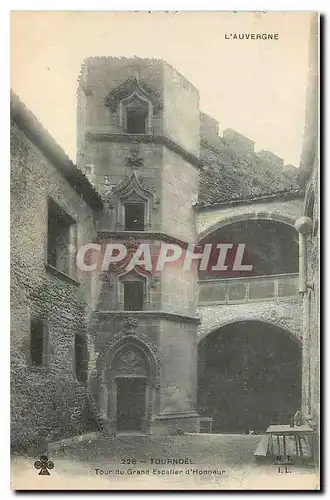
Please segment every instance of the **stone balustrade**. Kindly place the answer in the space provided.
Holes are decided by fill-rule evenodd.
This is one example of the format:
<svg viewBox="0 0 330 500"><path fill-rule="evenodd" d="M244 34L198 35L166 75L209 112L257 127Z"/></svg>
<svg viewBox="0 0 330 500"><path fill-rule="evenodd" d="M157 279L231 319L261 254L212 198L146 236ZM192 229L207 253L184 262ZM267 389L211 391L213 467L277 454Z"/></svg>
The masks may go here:
<svg viewBox="0 0 330 500"><path fill-rule="evenodd" d="M283 274L263 276L240 278L219 279L199 281L199 296L198 305L223 304L232 304L265 301L280 301L298 297L298 274L293 273L289 274Z"/></svg>

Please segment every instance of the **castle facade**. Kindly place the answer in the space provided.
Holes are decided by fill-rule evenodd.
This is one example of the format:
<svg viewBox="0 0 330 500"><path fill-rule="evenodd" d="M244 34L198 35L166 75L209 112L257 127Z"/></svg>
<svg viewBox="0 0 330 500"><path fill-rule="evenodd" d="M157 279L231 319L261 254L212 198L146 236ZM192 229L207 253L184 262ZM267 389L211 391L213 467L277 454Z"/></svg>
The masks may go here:
<svg viewBox="0 0 330 500"><path fill-rule="evenodd" d="M255 152L254 141L228 128L219 137L217 121L199 110L199 91L170 65L161 60L96 57L85 60L79 79L77 94L77 158L74 164L15 94L11 99L11 181L12 425L12 445L20 448L41 440L50 441L98 429L107 432L136 432L146 434L198 432L205 422L212 422L213 432L261 431L271 423L286 423L295 410L312 404L305 391L304 303L298 291L298 235L294 222L306 212L305 187L298 183L298 170L270 151ZM167 263L162 270L139 265L127 270L127 259L89 273L75 264L78 250L91 243L103 249L109 244L126 246L128 256L143 244L157 257L164 246L203 252L207 246L227 245L226 260L216 267L217 257L210 264L183 266L181 261ZM240 244L244 244L240 268L233 266Z"/></svg>

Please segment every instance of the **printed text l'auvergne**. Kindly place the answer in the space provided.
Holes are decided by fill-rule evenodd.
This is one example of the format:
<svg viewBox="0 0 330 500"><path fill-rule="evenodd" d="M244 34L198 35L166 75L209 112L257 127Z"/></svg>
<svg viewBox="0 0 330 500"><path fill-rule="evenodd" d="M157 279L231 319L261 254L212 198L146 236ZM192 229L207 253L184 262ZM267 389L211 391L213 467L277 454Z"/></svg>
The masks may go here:
<svg viewBox="0 0 330 500"><path fill-rule="evenodd" d="M279 40L279 33L225 33L223 37L227 40Z"/></svg>

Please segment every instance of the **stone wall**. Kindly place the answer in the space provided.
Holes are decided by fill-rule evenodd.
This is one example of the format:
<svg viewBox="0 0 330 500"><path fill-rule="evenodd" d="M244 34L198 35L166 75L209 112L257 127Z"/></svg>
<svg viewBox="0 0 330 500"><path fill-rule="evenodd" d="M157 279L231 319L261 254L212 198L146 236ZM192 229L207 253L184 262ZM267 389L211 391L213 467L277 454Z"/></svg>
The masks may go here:
<svg viewBox="0 0 330 500"><path fill-rule="evenodd" d="M162 309L166 311L182 314L195 315L197 294L197 273L192 270L187 270L183 269L183 260L177 263L169 263L165 265L164 270L161 275L161 291Z"/></svg>
<svg viewBox="0 0 330 500"><path fill-rule="evenodd" d="M163 123L163 130L164 134L172 139L186 150L195 155L199 156L200 132L199 92L193 85L169 65L164 63L164 100Z"/></svg>
<svg viewBox="0 0 330 500"><path fill-rule="evenodd" d="M314 162L312 174L306 187L306 194L304 214L311 218L313 222L313 227L312 232L308 238L307 249L307 281L312 286L303 297L304 315L304 329L306 336L304 354L304 378L303 407L306 415L310 416L314 424L318 425L320 410L320 319L319 315L320 307L320 261L319 254L320 250L319 231L319 213L320 209L319 198L319 179L318 164L317 159Z"/></svg>
<svg viewBox="0 0 330 500"><path fill-rule="evenodd" d="M198 180L198 173L197 169L175 153L164 148L163 153L162 178L162 197L161 201L162 223L162 231L176 237L181 240L188 242L194 242L196 237L195 216L193 205L197 198Z"/></svg>
<svg viewBox="0 0 330 500"><path fill-rule="evenodd" d="M86 397L86 390L75 380L74 340L76 332L88 339L89 304L91 293L89 277L76 270L74 279L50 270L46 268L47 253L47 229L48 197L52 197L77 223L77 246L93 239L95 235L92 224L93 218L93 211L41 152L27 137L14 121L11 127L11 351L12 373L12 423L13 445L18 446L43 435L53 432L53 438L63 437L66 425L68 433L73 432L66 415L63 422L53 420L54 413L53 406L57 397L50 391L63 391L62 400L66 399L69 405ZM33 317L43 320L47 328L46 357L48 366L40 367L32 367L30 357L30 322ZM76 422L73 427L81 425ZM80 414L81 422L84 415Z"/></svg>
<svg viewBox="0 0 330 500"><path fill-rule="evenodd" d="M163 361L161 371L160 402L160 413L171 414L171 413L195 411L196 397L197 374L196 365L197 352L196 335L196 325L185 322L177 322L163 319L160 323L160 331L159 348Z"/></svg>
<svg viewBox="0 0 330 500"><path fill-rule="evenodd" d="M320 22L319 14L315 12L311 17L310 30L309 64L306 94L306 106L304 136L299 169L299 183L305 191L305 197L304 208L301 214L311 218L313 223L312 232L308 237L307 248L307 291L303 295L303 332L304 336L303 357L303 379L302 410L308 421L317 432L314 443L315 457L316 462L319 462L320 415L320 285L320 237L319 233L320 199L319 146L319 135L320 131L319 118L319 72L320 56L319 52Z"/></svg>

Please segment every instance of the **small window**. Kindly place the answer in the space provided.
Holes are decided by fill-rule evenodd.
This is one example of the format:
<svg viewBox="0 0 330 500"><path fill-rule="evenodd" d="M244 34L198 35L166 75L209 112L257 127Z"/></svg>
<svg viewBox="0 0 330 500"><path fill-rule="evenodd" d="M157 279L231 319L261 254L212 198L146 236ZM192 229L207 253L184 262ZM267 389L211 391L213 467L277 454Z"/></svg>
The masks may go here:
<svg viewBox="0 0 330 500"><path fill-rule="evenodd" d="M49 201L48 208L48 227L47 250L47 260L49 264L64 273L69 275L73 275L73 266L74 262L76 241L76 230L75 221L56 204L52 201Z"/></svg>
<svg viewBox="0 0 330 500"><path fill-rule="evenodd" d="M306 210L306 216L310 218L313 222L314 216L314 211L315 199L313 191L312 194L310 196Z"/></svg>
<svg viewBox="0 0 330 500"><path fill-rule="evenodd" d="M88 365L87 356L87 349L86 342L82 335L76 334L75 337L75 372L77 380L84 384L87 382L87 363Z"/></svg>
<svg viewBox="0 0 330 500"><path fill-rule="evenodd" d="M133 134L142 134L151 133L151 121L153 113L151 102L137 92L135 90L130 96L120 101L119 117L120 127L128 133Z"/></svg>
<svg viewBox="0 0 330 500"><path fill-rule="evenodd" d="M314 218L314 214L315 200L314 192L312 192L309 198L308 204L306 210L306 216L310 218L313 224L311 232L309 234L309 239L311 239L315 236L316 236L318 228L317 220Z"/></svg>
<svg viewBox="0 0 330 500"><path fill-rule="evenodd" d="M140 203L135 204L125 204L125 231L144 231L144 204Z"/></svg>
<svg viewBox="0 0 330 500"><path fill-rule="evenodd" d="M31 322L30 341L30 350L31 364L34 366L42 366L44 361L43 357L44 349L44 330L42 321L38 320L34 320Z"/></svg>
<svg viewBox="0 0 330 500"><path fill-rule="evenodd" d="M146 133L146 129L147 111L143 109L132 109L128 108L127 111L127 133L138 134L144 134Z"/></svg>
<svg viewBox="0 0 330 500"><path fill-rule="evenodd" d="M124 283L124 310L143 310L144 285L143 281L128 281Z"/></svg>

